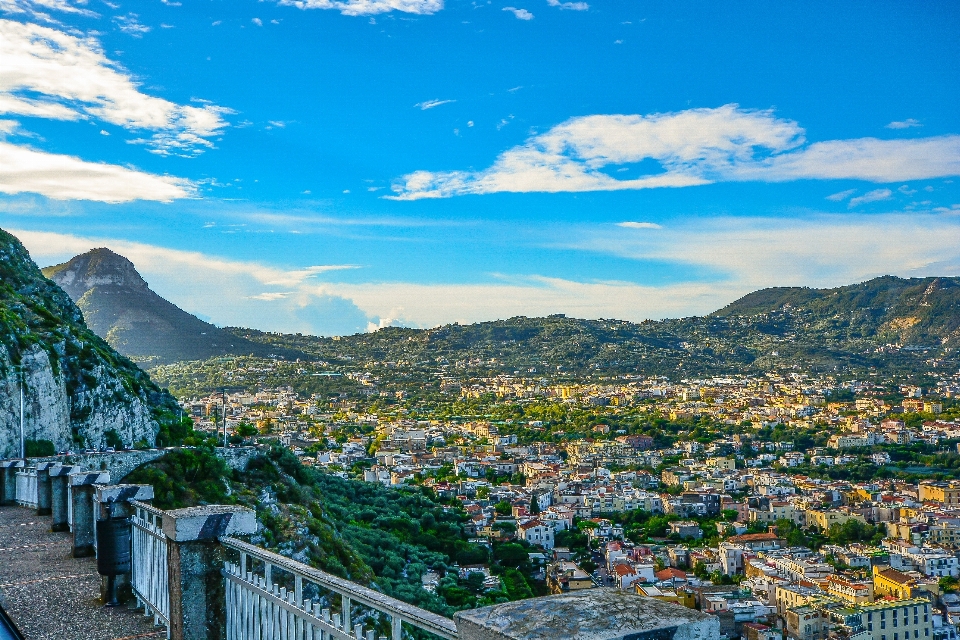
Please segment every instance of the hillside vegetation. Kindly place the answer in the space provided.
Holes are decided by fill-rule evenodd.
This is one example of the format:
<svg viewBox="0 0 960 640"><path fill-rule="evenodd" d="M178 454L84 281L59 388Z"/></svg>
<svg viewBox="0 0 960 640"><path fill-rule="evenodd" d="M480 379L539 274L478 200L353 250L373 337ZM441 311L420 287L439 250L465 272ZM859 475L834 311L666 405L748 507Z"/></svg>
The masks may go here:
<svg viewBox="0 0 960 640"><path fill-rule="evenodd" d="M638 373L678 378L799 368L815 371L860 371L871 368L910 373L929 370L932 362L955 363L960 342L960 280L953 278L925 278L905 279L887 276L859 284L831 289L776 288L757 291L708 316L637 323L615 320L585 320L554 316L542 318L521 317L469 325L448 325L426 330L388 327L372 333L335 338L269 333L234 328L229 331L252 341L300 351L333 365L350 367L368 362L395 363L434 369L442 365L477 373Z"/></svg>
<svg viewBox="0 0 960 640"><path fill-rule="evenodd" d="M525 549L518 544L500 545L494 556L507 564L493 567L505 576L503 590L485 591L472 580L459 580L455 572L447 572L455 564L477 564L489 561L487 549L468 543L463 528L468 518L457 503L440 503L429 490L416 487L394 489L371 483L348 480L302 465L292 453L278 446L253 459L245 473L233 472L207 448L171 451L162 458L142 466L126 477L124 482L154 485L156 507L168 509L205 504L240 504L255 509L262 528L252 542L315 567L376 588L392 596L449 617L456 610L531 596L534 584L514 567L528 563ZM445 575L435 593L422 589L421 576L430 569Z"/></svg>

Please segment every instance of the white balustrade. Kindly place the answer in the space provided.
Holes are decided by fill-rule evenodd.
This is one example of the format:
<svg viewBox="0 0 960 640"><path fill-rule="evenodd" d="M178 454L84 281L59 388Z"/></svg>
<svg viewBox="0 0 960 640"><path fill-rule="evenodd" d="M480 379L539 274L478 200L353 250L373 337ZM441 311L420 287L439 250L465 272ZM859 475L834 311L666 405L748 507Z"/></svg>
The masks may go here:
<svg viewBox="0 0 960 640"><path fill-rule="evenodd" d="M132 530L131 585L139 605L143 606L147 615L153 615L155 624L166 626L169 639L170 619L170 603L169 596L167 539L162 529L162 511L142 502L131 501L134 512L131 518Z"/></svg>
<svg viewBox="0 0 960 640"><path fill-rule="evenodd" d="M29 467L16 471L16 501L19 505L35 509L37 507L38 497L37 472L36 467Z"/></svg>
<svg viewBox="0 0 960 640"><path fill-rule="evenodd" d="M316 569L233 538L222 538L221 542L226 548L239 552L240 563L227 562L224 571L226 583L226 640L375 640L375 631L369 630L364 633L362 624L354 624L353 607L358 606L390 616L392 640L401 640L403 622L447 640L458 640L456 625L452 620L424 610L363 586ZM311 591L330 593L320 604L304 597L304 590L306 585L316 585ZM292 578L292 590L277 584L277 570L288 578ZM329 604L329 596L340 596L340 611L332 614ZM262 568L262 574L252 571L253 563Z"/></svg>

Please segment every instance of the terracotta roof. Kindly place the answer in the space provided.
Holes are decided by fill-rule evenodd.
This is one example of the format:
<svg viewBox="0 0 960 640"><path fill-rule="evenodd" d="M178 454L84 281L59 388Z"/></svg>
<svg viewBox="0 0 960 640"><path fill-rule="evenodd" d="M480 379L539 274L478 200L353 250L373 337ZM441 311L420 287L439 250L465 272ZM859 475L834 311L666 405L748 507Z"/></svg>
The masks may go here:
<svg viewBox="0 0 960 640"><path fill-rule="evenodd" d="M684 571L674 568L665 568L654 575L659 580L682 579L686 580L687 575Z"/></svg>

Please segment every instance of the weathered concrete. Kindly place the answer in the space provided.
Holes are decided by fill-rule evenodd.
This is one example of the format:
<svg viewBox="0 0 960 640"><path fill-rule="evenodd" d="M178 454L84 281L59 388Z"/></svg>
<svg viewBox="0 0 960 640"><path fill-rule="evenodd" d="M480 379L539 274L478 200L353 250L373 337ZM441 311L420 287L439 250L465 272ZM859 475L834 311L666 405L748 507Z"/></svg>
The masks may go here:
<svg viewBox="0 0 960 640"><path fill-rule="evenodd" d="M212 505L168 511L163 514L162 528L168 539L168 565L170 608L170 632L172 640L205 640L222 637L224 633L225 613L223 604L225 599L224 582L221 571L224 560L224 551L218 540L221 536L253 534L256 530L256 517L253 511L244 507Z"/></svg>
<svg viewBox="0 0 960 640"><path fill-rule="evenodd" d="M607 588L599 588L502 604L478 609L458 612L454 617L460 640L553 640L559 638L567 640L714 640L719 637L719 622L716 617L673 604Z"/></svg>
<svg viewBox="0 0 960 640"><path fill-rule="evenodd" d="M15 504L16 492L16 471L24 466L23 460L0 460L0 505L11 505Z"/></svg>
<svg viewBox="0 0 960 640"><path fill-rule="evenodd" d="M120 481L137 467L161 457L174 448L168 449L152 449L110 452L96 452L36 458L28 458L28 466L35 466L41 463L48 462L74 466L76 471L107 471L115 481ZM216 455L222 458L233 469L244 471L249 461L261 451L255 446L216 448ZM0 461L0 469L4 463L16 462L15 460Z"/></svg>
<svg viewBox="0 0 960 640"><path fill-rule="evenodd" d="M37 514L42 516L51 514L51 481L49 473L50 468L56 466L56 463L48 462L41 462L36 464L37 474Z"/></svg>
<svg viewBox="0 0 960 640"><path fill-rule="evenodd" d="M74 470L73 466L55 465L49 469L51 498L51 532L64 532L69 531L69 476Z"/></svg>
<svg viewBox="0 0 960 640"><path fill-rule="evenodd" d="M70 474L70 485L72 508L73 555L75 558L90 557L95 555L95 526L94 493L96 484L107 484L111 481L109 473L103 472L80 472Z"/></svg>
<svg viewBox="0 0 960 640"><path fill-rule="evenodd" d="M100 577L96 573L96 562L93 558L75 559L71 557L72 539L68 533L49 533L49 518L38 517L32 510L16 506L0 507L0 597L7 612L28 640L113 640L134 638L148 640L164 638L166 631L159 630L139 611L126 607L105 608L99 600Z"/></svg>

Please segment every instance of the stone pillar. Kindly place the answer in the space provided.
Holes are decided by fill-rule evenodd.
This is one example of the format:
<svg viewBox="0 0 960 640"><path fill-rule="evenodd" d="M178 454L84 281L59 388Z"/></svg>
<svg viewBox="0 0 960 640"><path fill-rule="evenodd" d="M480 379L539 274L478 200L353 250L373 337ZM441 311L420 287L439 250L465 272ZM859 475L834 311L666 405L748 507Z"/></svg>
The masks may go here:
<svg viewBox="0 0 960 640"><path fill-rule="evenodd" d="M36 464L37 476L37 516L51 515L51 479L48 471L59 463L51 462L40 462Z"/></svg>
<svg viewBox="0 0 960 640"><path fill-rule="evenodd" d="M51 532L66 532L70 530L68 513L69 503L69 475L76 469L72 466L57 464L47 470L50 482L51 503L50 501L52 519Z"/></svg>
<svg viewBox="0 0 960 640"><path fill-rule="evenodd" d="M16 494L16 470L25 466L23 460L4 460L0 462L0 505L10 505L15 504Z"/></svg>
<svg viewBox="0 0 960 640"><path fill-rule="evenodd" d="M117 485L100 485L95 487L95 505L99 505L100 512L94 515L96 519L119 518L124 518L132 515L133 510L129 501L148 501L154 499L154 490L153 485L119 484ZM119 602L126 602L131 596L130 575L119 575L115 578ZM105 575L101 578L101 597L105 602L109 600L108 579Z"/></svg>
<svg viewBox="0 0 960 640"><path fill-rule="evenodd" d="M72 496L72 528L74 540L73 547L73 556L78 558L95 556L95 538L94 485L99 484L108 484L110 480L110 474L106 472L78 472L70 475L70 488Z"/></svg>
<svg viewBox="0 0 960 640"><path fill-rule="evenodd" d="M224 555L218 539L223 536L253 534L256 530L256 518L253 510L236 506L211 505L168 511L163 514L162 527L168 541L168 574L170 609L170 636L172 640L220 640L225 634L225 593L222 572Z"/></svg>

